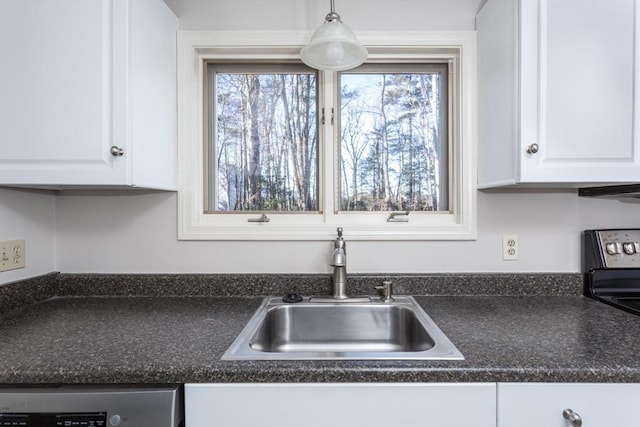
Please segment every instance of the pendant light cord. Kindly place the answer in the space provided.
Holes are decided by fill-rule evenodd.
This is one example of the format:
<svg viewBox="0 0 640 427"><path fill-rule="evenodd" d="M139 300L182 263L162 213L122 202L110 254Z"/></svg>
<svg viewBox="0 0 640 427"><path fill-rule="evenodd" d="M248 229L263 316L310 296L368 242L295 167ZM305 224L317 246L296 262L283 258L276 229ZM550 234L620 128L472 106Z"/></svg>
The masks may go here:
<svg viewBox="0 0 640 427"><path fill-rule="evenodd" d="M342 22L340 16L335 11L335 0L330 0L330 12L326 15L325 20L325 22Z"/></svg>

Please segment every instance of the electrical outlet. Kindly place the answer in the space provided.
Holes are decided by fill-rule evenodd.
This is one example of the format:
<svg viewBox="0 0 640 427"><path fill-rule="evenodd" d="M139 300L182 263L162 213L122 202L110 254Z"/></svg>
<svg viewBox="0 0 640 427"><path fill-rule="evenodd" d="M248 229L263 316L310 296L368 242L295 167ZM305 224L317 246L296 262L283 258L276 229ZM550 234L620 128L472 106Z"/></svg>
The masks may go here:
<svg viewBox="0 0 640 427"><path fill-rule="evenodd" d="M0 241L0 271L4 271L24 268L26 255L25 250L25 240L8 240L6 241Z"/></svg>
<svg viewBox="0 0 640 427"><path fill-rule="evenodd" d="M503 237L503 245L502 243L503 251L503 260L519 260L518 236L514 234L504 234Z"/></svg>

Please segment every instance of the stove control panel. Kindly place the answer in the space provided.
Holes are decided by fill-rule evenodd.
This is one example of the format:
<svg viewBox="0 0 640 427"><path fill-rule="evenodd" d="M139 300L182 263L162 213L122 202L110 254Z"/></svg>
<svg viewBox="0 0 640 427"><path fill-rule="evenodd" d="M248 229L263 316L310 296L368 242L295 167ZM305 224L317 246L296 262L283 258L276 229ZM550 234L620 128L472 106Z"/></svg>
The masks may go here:
<svg viewBox="0 0 640 427"><path fill-rule="evenodd" d="M584 244L585 270L596 268L640 268L640 229L608 229L606 230L588 230L584 232Z"/></svg>

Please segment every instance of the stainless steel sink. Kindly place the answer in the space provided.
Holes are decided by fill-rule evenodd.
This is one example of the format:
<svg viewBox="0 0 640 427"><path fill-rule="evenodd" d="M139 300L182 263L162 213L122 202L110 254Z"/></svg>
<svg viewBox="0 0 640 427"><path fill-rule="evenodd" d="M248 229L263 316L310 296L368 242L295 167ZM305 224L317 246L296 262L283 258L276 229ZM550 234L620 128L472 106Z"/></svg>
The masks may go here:
<svg viewBox="0 0 640 427"><path fill-rule="evenodd" d="M368 302L316 302L307 298L298 303L285 303L279 298L267 298L262 304L223 356L222 360L292 360L339 359L366 360L399 359L440 360L463 360L463 356L412 297L397 296L393 302L372 301Z"/></svg>

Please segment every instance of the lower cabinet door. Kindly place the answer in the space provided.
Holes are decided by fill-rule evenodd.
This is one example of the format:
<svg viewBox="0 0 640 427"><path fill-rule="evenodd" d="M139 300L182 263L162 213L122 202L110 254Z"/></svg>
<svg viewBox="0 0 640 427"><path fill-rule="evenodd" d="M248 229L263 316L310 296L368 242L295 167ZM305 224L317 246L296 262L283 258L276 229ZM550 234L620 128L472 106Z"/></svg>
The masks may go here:
<svg viewBox="0 0 640 427"><path fill-rule="evenodd" d="M640 384L619 384L565 383L560 384L548 383L499 383L497 393L498 407L498 427L577 427L581 425L585 427L593 427L640 426Z"/></svg>
<svg viewBox="0 0 640 427"><path fill-rule="evenodd" d="M186 427L373 427L496 427L496 384L474 383L470 384L442 383L373 384L369 383L306 384L186 384L185 389L185 415Z"/></svg>

